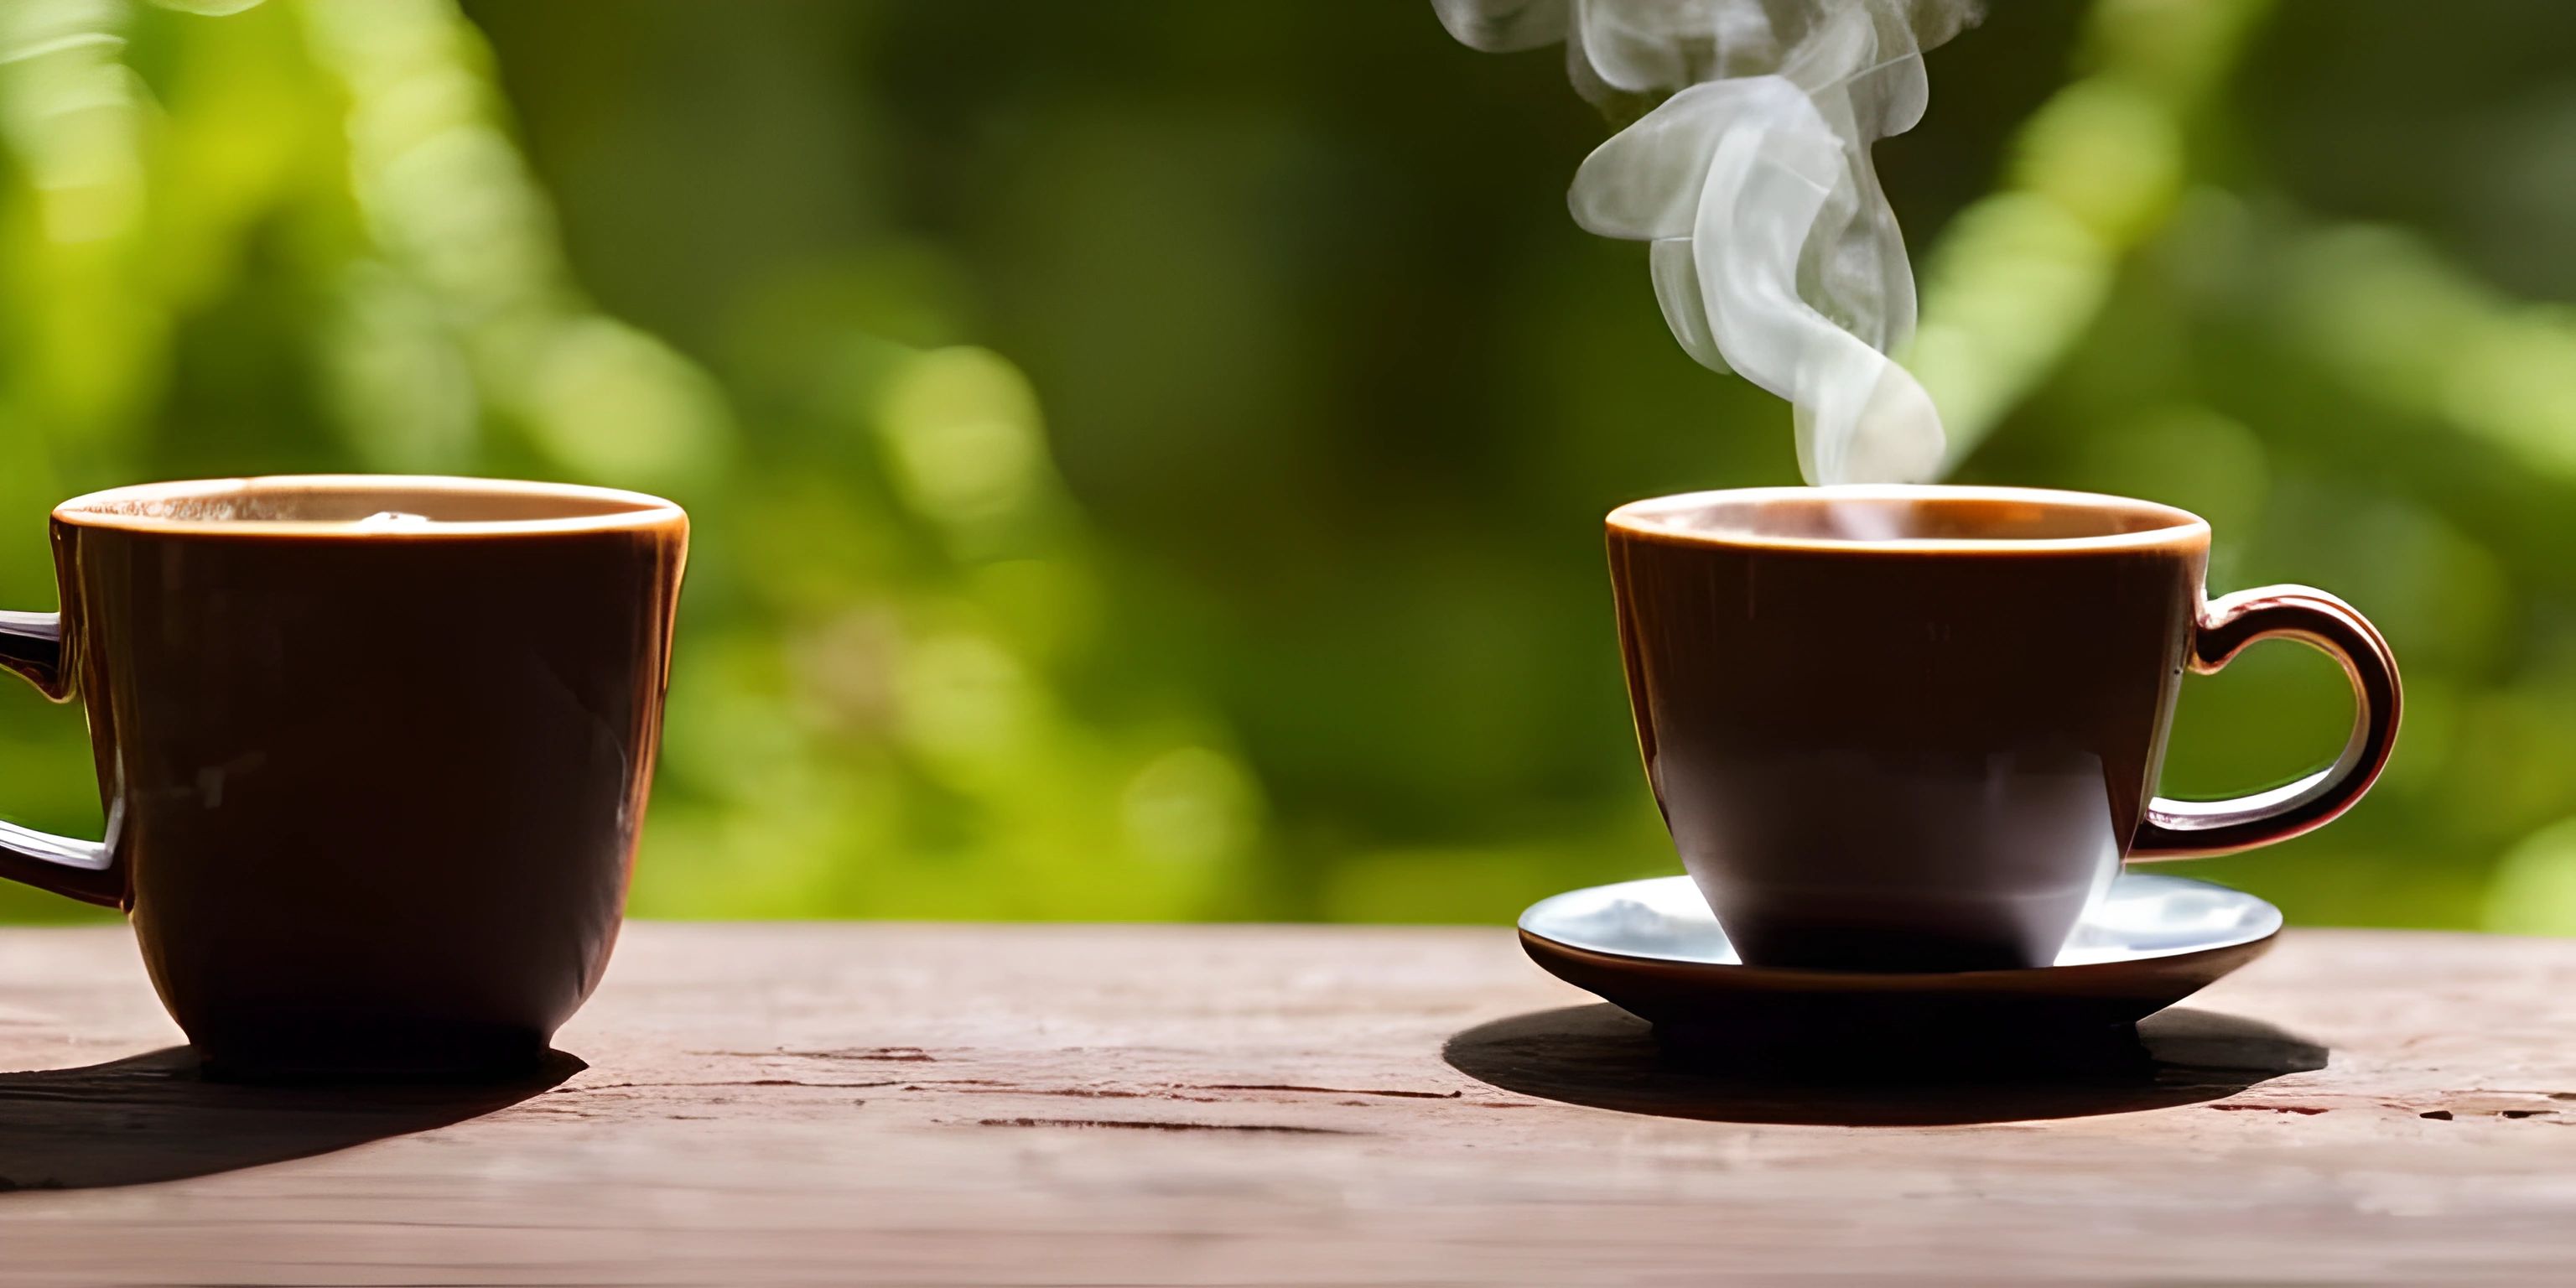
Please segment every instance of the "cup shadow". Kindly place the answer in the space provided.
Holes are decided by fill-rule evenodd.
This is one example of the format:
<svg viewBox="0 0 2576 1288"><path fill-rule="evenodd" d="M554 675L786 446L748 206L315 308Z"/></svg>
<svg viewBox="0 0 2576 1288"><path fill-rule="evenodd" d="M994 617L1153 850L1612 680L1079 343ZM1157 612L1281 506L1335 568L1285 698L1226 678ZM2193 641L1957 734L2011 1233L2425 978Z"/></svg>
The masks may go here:
<svg viewBox="0 0 2576 1288"><path fill-rule="evenodd" d="M445 1126L498 1110L551 1089L587 1066L577 1057L551 1050L537 1069L510 1081L464 1085L255 1085L206 1080L194 1051L173 1047L79 1068L0 1073L0 1191L110 1187L182 1179L328 1153L366 1142Z"/></svg>
<svg viewBox="0 0 2576 1288"><path fill-rule="evenodd" d="M2275 1077L2324 1068L2330 1052L2321 1045L2256 1020L2178 1007L2129 1026L2001 1040L1985 1035L1931 1046L1735 1049L1712 1035L1664 1032L1612 1005L1596 1004L1521 1014L1463 1030L1444 1044L1443 1059L1462 1073L1507 1091L1578 1105L1677 1118L1744 1123L1916 1127L2078 1117L2172 1107L2226 1098Z"/></svg>

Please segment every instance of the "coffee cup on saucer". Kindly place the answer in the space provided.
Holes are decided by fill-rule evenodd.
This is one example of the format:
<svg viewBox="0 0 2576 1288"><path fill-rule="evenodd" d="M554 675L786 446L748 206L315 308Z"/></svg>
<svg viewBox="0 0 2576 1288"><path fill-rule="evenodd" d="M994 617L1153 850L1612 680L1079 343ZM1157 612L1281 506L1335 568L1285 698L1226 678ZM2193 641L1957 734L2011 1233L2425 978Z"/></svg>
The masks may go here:
<svg viewBox="0 0 2576 1288"><path fill-rule="evenodd" d="M1608 552L1627 680L1647 774L1683 864L1746 965L1875 971L1964 971L2048 967L2126 862L2228 853L2284 840L2327 823L2361 798L2386 764L2399 721L2397 665L2380 635L2353 607L2321 591L2282 585L2207 599L2208 523L2172 506L2100 495L2008 488L1896 485L1713 491L1635 502L1607 517ZM2346 747L2332 766L2281 789L2225 802L2179 802L2152 795L2182 675L2215 672L2249 643L2294 638L2333 655L2352 681L2358 709Z"/></svg>
<svg viewBox="0 0 2576 1288"><path fill-rule="evenodd" d="M1520 920L1523 945L1548 970L1663 1026L1722 1025L1787 1033L2045 1022L2078 1025L2134 1022L2255 958L2281 928L2279 912L2256 897L2178 878L2123 873L2123 864L2249 850L2321 827L2358 802L2386 765L2400 719L2401 684L2390 648L2359 611L2323 591L2280 585L2209 599L2203 587L2211 529L2194 514L2152 502L2065 491L1927 484L1710 491L1637 502L1612 511L1605 525L1619 636L1644 768L1688 876L1570 892L1535 905ZM2248 644L2293 638L2336 657L2357 695L2352 732L2334 764L2284 787L2225 802L2179 802L2152 794L2182 676L2216 672Z"/></svg>

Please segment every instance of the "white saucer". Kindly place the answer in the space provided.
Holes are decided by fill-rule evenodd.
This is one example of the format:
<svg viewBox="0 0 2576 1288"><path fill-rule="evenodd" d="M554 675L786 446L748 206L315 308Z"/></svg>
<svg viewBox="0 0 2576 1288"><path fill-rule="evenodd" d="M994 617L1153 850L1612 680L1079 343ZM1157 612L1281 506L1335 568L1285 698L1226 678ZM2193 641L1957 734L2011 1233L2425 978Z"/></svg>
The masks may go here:
<svg viewBox="0 0 2576 1288"><path fill-rule="evenodd" d="M1531 906L1518 921L1524 949L1546 970L1658 1025L1719 1026L1801 1033L1826 1029L1843 1036L1885 1030L1956 1029L1963 1026L2094 1026L2132 1023L2205 987L2265 952L2284 924L2279 910L2256 896L2174 876L2124 873L2085 916L2054 964L2042 968L1938 973L1855 972L1743 965L1697 888L1684 876L1634 881L1562 893Z"/></svg>

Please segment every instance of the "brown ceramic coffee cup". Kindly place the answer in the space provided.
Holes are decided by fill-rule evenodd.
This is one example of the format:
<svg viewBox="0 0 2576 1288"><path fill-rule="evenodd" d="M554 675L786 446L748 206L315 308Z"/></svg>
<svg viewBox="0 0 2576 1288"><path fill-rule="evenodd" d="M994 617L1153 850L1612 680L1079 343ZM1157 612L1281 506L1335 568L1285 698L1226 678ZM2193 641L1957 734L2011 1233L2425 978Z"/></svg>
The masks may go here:
<svg viewBox="0 0 2576 1288"><path fill-rule="evenodd" d="M85 703L108 824L99 844L0 826L0 874L128 913L159 994L213 1071L245 1077L504 1074L529 1068L599 979L617 932L656 750L688 524L680 508L651 496L583 487L449 478L322 476L173 483L118 489L66 502L52 513L61 613L0 615L0 660L54 697Z"/></svg>
<svg viewBox="0 0 2576 1288"><path fill-rule="evenodd" d="M1965 970L2046 966L2122 862L2235 852L2292 837L2333 820L2366 792L2388 759L2401 714L2398 669L2381 635L2352 607L2320 591L2282 585L2206 599L2207 523L2174 507L2099 495L2004 488L1892 486L1729 490L1634 502L1607 518L1608 551L1628 683L1647 774L1683 862L1748 964L1872 970ZM2250 642L2294 638L2335 656L2352 681L2358 706L2350 739L2333 766L2277 790L2222 803L2178 802L2152 796L2182 673L2213 673Z"/></svg>

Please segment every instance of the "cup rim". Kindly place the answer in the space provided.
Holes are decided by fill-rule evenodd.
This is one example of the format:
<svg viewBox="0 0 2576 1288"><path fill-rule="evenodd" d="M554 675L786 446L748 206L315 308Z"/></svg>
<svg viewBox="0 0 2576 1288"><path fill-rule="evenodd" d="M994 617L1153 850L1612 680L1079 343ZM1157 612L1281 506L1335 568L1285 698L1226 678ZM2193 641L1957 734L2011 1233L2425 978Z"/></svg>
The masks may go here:
<svg viewBox="0 0 2576 1288"><path fill-rule="evenodd" d="M2171 505L2129 497L2072 490L1989 485L1929 484L1839 484L1820 486L1771 486L1697 491L1637 500L1611 510L1604 521L1607 529L1633 537L1712 547L1846 552L2029 554L2129 551L2179 545L2206 544L2211 526L2198 515ZM1692 529L1669 522L1675 514L1726 504L1755 504L1820 497L1860 500L2002 501L2096 510L2115 509L2163 520L2156 526L2133 531L2068 537L1912 537L1876 538Z"/></svg>
<svg viewBox="0 0 2576 1288"><path fill-rule="evenodd" d="M667 499L640 492L570 483L441 475L337 473L258 475L132 484L88 493L60 502L50 513L55 522L76 527L221 537L389 540L415 540L644 530L687 521L684 509ZM126 513L95 508L106 505L217 499L259 491L338 489L507 496L622 506L605 512L525 519L448 521L418 526L364 527L354 520L243 520Z"/></svg>

